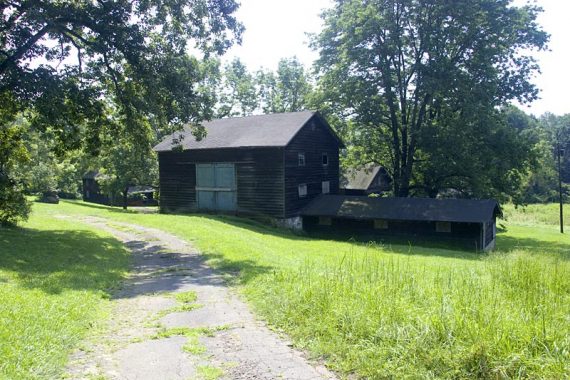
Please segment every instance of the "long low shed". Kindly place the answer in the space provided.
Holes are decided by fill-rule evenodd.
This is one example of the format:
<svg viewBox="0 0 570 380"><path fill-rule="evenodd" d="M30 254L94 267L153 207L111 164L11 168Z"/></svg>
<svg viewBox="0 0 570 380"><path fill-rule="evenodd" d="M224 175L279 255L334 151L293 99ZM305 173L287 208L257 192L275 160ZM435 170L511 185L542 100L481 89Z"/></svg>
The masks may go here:
<svg viewBox="0 0 570 380"><path fill-rule="evenodd" d="M336 230L362 232L373 232L380 235L392 235L437 236L447 239L458 239L474 245L476 249L488 251L494 248L496 237L496 217L502 214L498 202L491 200L444 199L408 198L385 198L361 196L331 195L321 195L312 202L302 211L303 227L308 231L329 231Z"/></svg>

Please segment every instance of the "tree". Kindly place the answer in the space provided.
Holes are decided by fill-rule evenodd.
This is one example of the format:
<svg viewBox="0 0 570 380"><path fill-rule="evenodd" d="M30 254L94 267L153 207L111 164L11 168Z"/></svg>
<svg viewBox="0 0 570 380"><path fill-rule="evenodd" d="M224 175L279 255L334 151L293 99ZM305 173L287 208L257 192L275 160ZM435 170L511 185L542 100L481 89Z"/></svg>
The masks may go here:
<svg viewBox="0 0 570 380"><path fill-rule="evenodd" d="M324 107L352 126L349 134L356 142L365 142L360 154L385 166L393 179L393 191L396 196L408 196L418 188L431 197L443 186L455 188L471 196L493 193L509 193L528 167L531 157L524 157L525 148L516 148L518 141L513 131L508 129L500 109L514 98L522 103L536 99L537 89L529 80L539 67L528 51L546 48L548 35L535 23L539 8L529 5L522 7L511 6L507 0L462 0L445 2L433 0L337 0L334 8L323 13L325 28L311 43L321 54L316 66L320 73L319 84ZM501 159L516 152L516 159L503 164ZM465 166L475 171L469 173L455 171Z"/></svg>
<svg viewBox="0 0 570 380"><path fill-rule="evenodd" d="M58 1L14 0L0 3L0 97L3 111L3 127L14 121L17 115L24 113L29 117L33 127L40 131L50 128L62 151L78 148L86 142L94 153L100 148L100 130L121 136L126 132L134 142L148 137L147 126L152 127L155 136L162 136L186 123L196 124L212 116L212 110L202 107L209 101L196 88L203 75L198 60L188 55L188 48L193 47L203 52L206 57L226 51L235 41L239 42L243 26L232 16L239 5L233 0L173 0ZM109 120L109 113L119 115L119 124ZM118 131L104 128L110 124L122 126Z"/></svg>
<svg viewBox="0 0 570 380"><path fill-rule="evenodd" d="M22 140L23 129L20 122L12 122L8 123L4 118L5 113L0 109L0 151L0 226L15 225L18 221L27 219L30 211L30 206L24 195L22 182L9 175L10 172L19 162L28 161L29 157Z"/></svg>
<svg viewBox="0 0 570 380"><path fill-rule="evenodd" d="M219 94L219 105L217 109L217 117L221 118L225 117L246 116L250 115L258 108L258 94L256 88L254 77L248 70L244 63L240 60L236 58L224 67Z"/></svg>
<svg viewBox="0 0 570 380"><path fill-rule="evenodd" d="M284 58L279 61L277 71L274 73L270 71L261 70L257 73L256 80L259 90L261 106L264 113L296 112L307 109L309 98L312 88L308 74L303 66L296 57L288 58Z"/></svg>

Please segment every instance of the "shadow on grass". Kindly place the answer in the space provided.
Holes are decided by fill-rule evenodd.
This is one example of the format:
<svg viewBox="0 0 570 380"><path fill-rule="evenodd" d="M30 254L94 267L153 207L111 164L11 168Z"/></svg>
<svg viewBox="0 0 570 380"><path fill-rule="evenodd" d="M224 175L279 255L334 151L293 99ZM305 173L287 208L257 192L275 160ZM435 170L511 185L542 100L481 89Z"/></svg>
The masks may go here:
<svg viewBox="0 0 570 380"><path fill-rule="evenodd" d="M49 230L43 231L24 228L0 229L0 271L9 271L19 286L32 289L38 289L51 294L57 294L69 289L80 290L101 290L107 294L119 283L128 267L129 261L127 251L120 242L114 239L99 236L90 231L72 230Z"/></svg>
<svg viewBox="0 0 570 380"><path fill-rule="evenodd" d="M510 251L518 249L524 249L536 253L542 253L546 252L551 253L559 253L561 257L566 260L570 260L570 243L559 241L554 241L542 240L530 237L516 237L499 234L497 241L497 249L501 251Z"/></svg>
<svg viewBox="0 0 570 380"><path fill-rule="evenodd" d="M176 214L182 216L204 218L223 223L239 228L264 235L268 235L292 241L311 241L324 240L355 244L361 246L379 245L399 254L459 258L473 260L480 260L482 255L469 245L470 243L463 241L437 239L428 237L408 236L397 235L393 236L376 236L368 233L345 233L337 232L333 233L313 232L294 232L283 228L272 226L269 222L234 216L225 215L197 214Z"/></svg>
<svg viewBox="0 0 570 380"><path fill-rule="evenodd" d="M83 201L79 200L65 200L65 202L78 206L95 209L107 211L115 213L129 214L135 214L139 213L136 209L136 206L133 210L130 205L126 210L119 206L109 206L96 203Z"/></svg>

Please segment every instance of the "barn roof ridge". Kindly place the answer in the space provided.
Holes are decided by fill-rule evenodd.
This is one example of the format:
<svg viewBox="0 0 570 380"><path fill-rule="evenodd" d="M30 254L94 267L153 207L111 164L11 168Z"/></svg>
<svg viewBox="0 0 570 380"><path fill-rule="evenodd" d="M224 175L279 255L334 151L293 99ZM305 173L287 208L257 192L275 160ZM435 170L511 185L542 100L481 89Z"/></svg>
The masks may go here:
<svg viewBox="0 0 570 380"><path fill-rule="evenodd" d="M327 122L318 111L307 110L303 111L268 114L216 119L203 122L208 135L199 142L191 135L191 131L185 127L183 131L176 132L167 136L152 149L158 152L170 151L180 146L183 150L202 149L237 148L264 147L285 147L291 142L302 128L314 117L319 118L325 125L333 136L343 145L341 140Z"/></svg>

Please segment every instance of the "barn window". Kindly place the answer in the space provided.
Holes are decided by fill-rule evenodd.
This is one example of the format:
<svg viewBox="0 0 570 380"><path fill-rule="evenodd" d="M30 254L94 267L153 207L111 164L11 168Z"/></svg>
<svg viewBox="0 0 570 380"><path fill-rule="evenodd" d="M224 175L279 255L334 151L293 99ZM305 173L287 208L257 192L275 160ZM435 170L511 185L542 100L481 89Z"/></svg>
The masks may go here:
<svg viewBox="0 0 570 380"><path fill-rule="evenodd" d="M436 222L436 232L446 233L450 233L451 231L451 223L449 222Z"/></svg>
<svg viewBox="0 0 570 380"><path fill-rule="evenodd" d="M328 166L328 155L327 153L323 153L322 156L322 165L324 166Z"/></svg>
<svg viewBox="0 0 570 380"><path fill-rule="evenodd" d="M298 166L305 166L305 153L298 153Z"/></svg>
<svg viewBox="0 0 570 380"><path fill-rule="evenodd" d="M307 185L305 184L302 184L298 185L298 194L300 198L306 197L307 195Z"/></svg>
<svg viewBox="0 0 570 380"><path fill-rule="evenodd" d="M323 194L327 194L330 193L330 181L323 181L322 184L322 192Z"/></svg>
<svg viewBox="0 0 570 380"><path fill-rule="evenodd" d="M319 217L318 224L320 225L327 226L331 226L332 224L332 218L328 217Z"/></svg>
<svg viewBox="0 0 570 380"><path fill-rule="evenodd" d="M374 222L374 228L377 229L388 229L388 223L386 220L380 219L375 219Z"/></svg>

